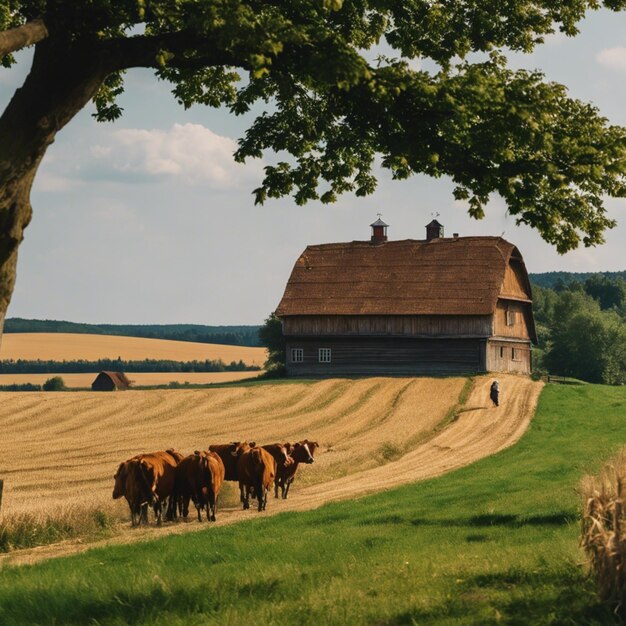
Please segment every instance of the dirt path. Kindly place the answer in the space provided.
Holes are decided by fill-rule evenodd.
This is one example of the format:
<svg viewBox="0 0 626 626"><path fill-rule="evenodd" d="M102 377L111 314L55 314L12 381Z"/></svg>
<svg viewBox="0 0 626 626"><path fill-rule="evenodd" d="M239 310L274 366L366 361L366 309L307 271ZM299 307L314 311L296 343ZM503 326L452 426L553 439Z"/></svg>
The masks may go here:
<svg viewBox="0 0 626 626"><path fill-rule="evenodd" d="M188 437L197 441L200 434L195 420L179 420L183 405L193 415L195 409L203 412L203 436L215 441L232 439L233 428L241 428L243 418L249 432L251 424L261 440L300 438L305 436L319 440L321 447L316 463L299 471L288 501L269 499L266 515L316 508L328 502L356 497L436 476L469 464L515 443L525 431L534 413L542 385L520 376L500 375L502 398L501 407L493 408L487 394L492 377L479 377L457 419L439 432L433 429L444 420L456 403L465 381L461 378L441 379L369 379L353 381L337 380L269 388L217 390L210 398L212 412L220 418L214 424L207 412L209 407L199 394L190 392L179 407L180 398L164 397L169 410L159 410L163 424L176 425L179 439ZM121 524L115 537L90 544L74 540L0 556L0 564L22 564L75 553L95 547L146 540L208 528L206 523L188 522L132 530L127 523ZM97 462L106 466L107 477L94 477L95 500L110 503L112 453L110 445ZM232 506L223 508L218 517L217 526L252 519L259 514ZM89 452L104 447L94 435L100 428L90 432ZM424 442L401 453L403 442L420 439ZM27 464L14 474L19 478L33 469ZM60 473L71 485L71 465ZM142 400L143 412L149 412L147 401L157 401L154 397ZM133 420L128 420L128 438L133 436ZM84 436L83 429L73 421L69 431L78 429ZM123 447L129 452L134 450L132 439ZM33 488L31 482L26 479L24 493ZM387 462L389 451L400 458ZM53 490L53 501L58 503L59 493ZM67 422L60 431L66 434ZM145 440L145 417L142 421ZM60 492L66 493L67 483Z"/></svg>

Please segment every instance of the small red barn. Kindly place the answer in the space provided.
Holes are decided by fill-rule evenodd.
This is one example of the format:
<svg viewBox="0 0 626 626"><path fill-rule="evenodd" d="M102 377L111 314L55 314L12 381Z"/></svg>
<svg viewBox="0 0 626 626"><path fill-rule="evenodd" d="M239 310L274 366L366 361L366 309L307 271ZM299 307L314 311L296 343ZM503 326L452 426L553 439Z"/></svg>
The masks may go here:
<svg viewBox="0 0 626 626"><path fill-rule="evenodd" d="M129 388L131 384L131 382L123 372L101 371L91 385L93 391L104 391L125 390Z"/></svg>

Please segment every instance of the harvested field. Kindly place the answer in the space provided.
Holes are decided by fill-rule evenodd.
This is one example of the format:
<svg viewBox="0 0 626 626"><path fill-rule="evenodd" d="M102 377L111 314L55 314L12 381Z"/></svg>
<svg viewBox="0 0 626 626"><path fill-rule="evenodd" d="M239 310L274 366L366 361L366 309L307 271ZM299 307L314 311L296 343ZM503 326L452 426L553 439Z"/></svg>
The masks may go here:
<svg viewBox="0 0 626 626"><path fill-rule="evenodd" d="M256 371L247 371L243 372L183 372L161 373L141 373L129 372L128 377L135 386L148 386L165 385L173 381L181 383L188 382L192 384L206 384L238 381L257 377L260 372ZM26 374L0 374L0 385L22 384L27 383L42 384L52 376L61 376L68 388L90 388L98 373L82 373Z"/></svg>
<svg viewBox="0 0 626 626"><path fill-rule="evenodd" d="M309 383L273 384L251 387L102 394L84 393L5 393L0 408L0 476L5 478L4 514L68 507L78 502L117 507L122 515L127 505L110 500L116 464L138 452L174 447L185 453L215 443L247 438L265 443L277 440L316 439L321 445L314 464L300 469L288 501L269 500L267 513L314 508L328 501L349 498L438 475L490 455L520 439L534 412L541 384L514 375L501 375L502 405L494 409L488 399L489 377L477 378L466 402L455 419L450 419L466 381L462 378L374 378L358 380L333 379ZM128 541L207 526L190 522L132 531L127 526L115 541ZM70 542L6 557L15 562L44 558L86 548L79 543ZM258 513L225 506L218 515L218 524L245 519Z"/></svg>
<svg viewBox="0 0 626 626"><path fill-rule="evenodd" d="M0 350L0 359L51 360L95 360L103 358L115 359L119 357L124 360L165 359L180 361L203 360L216 360L220 359L226 363L242 360L247 364L262 366L266 359L266 348L237 346L118 336L60 333L9 333L3 335Z"/></svg>

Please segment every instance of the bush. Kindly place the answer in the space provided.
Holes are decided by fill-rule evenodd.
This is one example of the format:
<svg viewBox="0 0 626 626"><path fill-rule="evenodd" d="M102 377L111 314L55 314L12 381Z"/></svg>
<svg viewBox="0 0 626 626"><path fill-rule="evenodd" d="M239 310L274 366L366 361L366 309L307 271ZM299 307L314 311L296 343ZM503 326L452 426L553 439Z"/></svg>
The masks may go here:
<svg viewBox="0 0 626 626"><path fill-rule="evenodd" d="M0 391L42 391L42 386L37 384L27 383L21 384L0 385Z"/></svg>
<svg viewBox="0 0 626 626"><path fill-rule="evenodd" d="M43 391L63 391L67 390L67 388L62 377L56 376L51 378L47 379L43 385Z"/></svg>

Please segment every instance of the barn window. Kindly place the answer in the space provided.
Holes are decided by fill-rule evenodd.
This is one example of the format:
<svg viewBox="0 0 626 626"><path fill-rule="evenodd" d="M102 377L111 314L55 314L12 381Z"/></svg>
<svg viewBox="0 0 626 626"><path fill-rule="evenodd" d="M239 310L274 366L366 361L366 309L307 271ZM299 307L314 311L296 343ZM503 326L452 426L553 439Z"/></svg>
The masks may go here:
<svg viewBox="0 0 626 626"><path fill-rule="evenodd" d="M520 356L520 352L519 349L513 348L512 349L512 360L516 361L520 361L521 360Z"/></svg>
<svg viewBox="0 0 626 626"><path fill-rule="evenodd" d="M516 322L516 311L512 310L507 310L506 313L506 322L507 326L514 326Z"/></svg>
<svg viewBox="0 0 626 626"><path fill-rule="evenodd" d="M294 363L299 363L303 362L303 349L301 348L292 348L291 351L291 361Z"/></svg>
<svg viewBox="0 0 626 626"><path fill-rule="evenodd" d="M504 357L504 347L502 346L500 346L499 351L500 358L503 359Z"/></svg>
<svg viewBox="0 0 626 626"><path fill-rule="evenodd" d="M319 351L319 362L322 363L330 363L331 361L331 349L327 348L320 348Z"/></svg>

